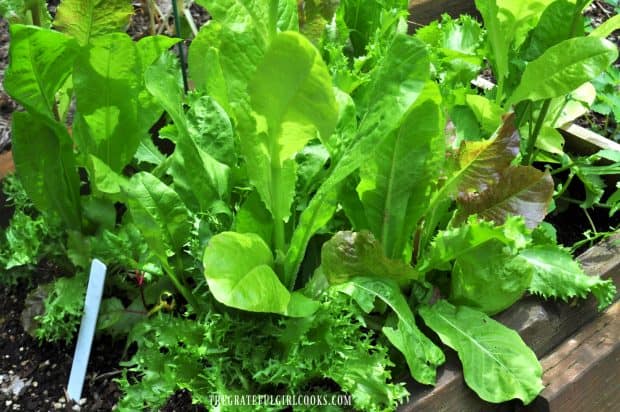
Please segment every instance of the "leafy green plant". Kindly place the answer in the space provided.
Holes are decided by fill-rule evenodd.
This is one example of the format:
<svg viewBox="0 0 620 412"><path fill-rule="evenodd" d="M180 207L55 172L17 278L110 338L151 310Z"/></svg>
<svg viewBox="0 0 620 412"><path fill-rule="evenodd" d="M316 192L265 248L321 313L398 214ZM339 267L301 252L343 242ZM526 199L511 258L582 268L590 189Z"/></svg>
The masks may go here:
<svg viewBox="0 0 620 412"><path fill-rule="evenodd" d="M522 6L510 1L478 1L486 28L467 18L443 21L412 36L406 34L406 2L307 2L300 17L296 0L263 1L201 0L213 19L201 29L190 47L188 71L194 88L188 95L177 59L165 51L179 41L155 35L136 42L118 31L128 15L119 2L107 2L103 12L96 2L65 1L56 21L62 32L14 24L6 88L27 110L14 116L15 158L19 176L35 207L58 216L67 232L68 254L75 266L85 268L92 254L106 259L116 275L111 288L117 295L105 299L101 328L120 335L131 329L128 341L137 343L138 351L127 364L139 379L123 375L121 409L157 408L177 389L190 389L195 402L208 403L211 391L223 394L308 391L329 381L351 394L358 410L393 410L407 395L403 385L390 382L392 372L403 370L421 384L433 384L445 356L441 347L418 326L419 318L461 357L466 382L486 401L500 402L515 398L529 404L542 388L540 364L517 334L489 317L512 305L527 292L564 300L595 294L602 309L614 299L615 287L610 281L587 276L543 223L555 193L551 173L531 167L535 147L564 159L562 165L589 182L605 171L591 159L569 160L557 146L552 127L577 113L590 96L586 83L605 69L618 55L607 41L596 36L574 37L583 2L541 1ZM474 95L467 86L488 56L499 86L488 96ZM160 313L170 292L175 289L184 297L171 315ZM66 103L58 93L75 97L76 111L68 133ZM46 330L55 338L54 326L67 312L50 309ZM595 184L586 201L594 203L615 202L616 194L605 200ZM57 293L50 294L50 308L75 308ZM155 147L149 129L171 146L165 154ZM94 25L85 24L78 12L85 4L87 18L105 15ZM447 113L454 122L456 133L446 132ZM163 128L151 128L164 111ZM477 129L475 136L463 131L463 125ZM562 30L548 34L560 18Z"/></svg>

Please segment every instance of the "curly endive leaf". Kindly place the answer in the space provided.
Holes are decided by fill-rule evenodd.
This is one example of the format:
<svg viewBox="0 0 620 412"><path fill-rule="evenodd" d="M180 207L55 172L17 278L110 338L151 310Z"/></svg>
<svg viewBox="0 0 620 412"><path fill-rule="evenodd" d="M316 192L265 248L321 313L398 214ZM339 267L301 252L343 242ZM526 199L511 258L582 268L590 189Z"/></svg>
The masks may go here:
<svg viewBox="0 0 620 412"><path fill-rule="evenodd" d="M507 168L519 152L519 135L515 125L514 113L505 119L503 124L492 138L484 141L465 141L461 146L457 164L453 173L446 184L447 190L452 191L457 190L459 195L464 195L485 190L498 181L503 170Z"/></svg>
<svg viewBox="0 0 620 412"><path fill-rule="evenodd" d="M552 178L548 172L541 172L531 166L514 166L504 170L500 176L498 183L480 193L464 194L458 198L459 210L457 217L463 219L470 214L476 214L480 217L502 225L510 215L523 216L527 227L531 229L535 227L544 219L553 195L554 186Z"/></svg>
<svg viewBox="0 0 620 412"><path fill-rule="evenodd" d="M105 34L120 31L124 31L129 22L130 17L133 11L131 3L125 0L63 0L59 6L57 12L54 22L54 27L58 30L66 33L76 38L81 45L86 45L90 43L91 38Z"/></svg>
<svg viewBox="0 0 620 412"><path fill-rule="evenodd" d="M385 326L382 330L388 339L405 357L412 376L419 382L426 384L434 384L436 376L436 368L445 362L445 357L442 351L417 328L413 314L397 284L389 280L360 277L355 277L349 282L335 287L335 289L352 297L364 311L369 312L374 308L374 301L377 297L387 304L394 311L398 318L398 324L396 328Z"/></svg>
<svg viewBox="0 0 620 412"><path fill-rule="evenodd" d="M360 232L340 231L333 236L333 238L323 244L321 252L321 266L330 283L334 284L342 283L355 276L375 276L381 278L388 278L398 281L418 278L418 273L413 268L401 260L389 259L384 255L381 244L375 238L371 232L365 231Z"/></svg>
<svg viewBox="0 0 620 412"><path fill-rule="evenodd" d="M527 404L534 400L543 387L541 378L542 369L533 351L525 344L517 333L489 317L483 313L464 306L456 307L441 299L433 306L420 307L419 312L425 323L438 334L443 343L456 350L463 366L464 378L468 386L472 389L484 400L498 403L517 398Z"/></svg>
<svg viewBox="0 0 620 412"><path fill-rule="evenodd" d="M590 292L597 298L599 311L613 302L617 289L611 280L602 280L599 276L588 276L565 248L550 244L533 246L524 250L520 254L534 269L534 274L528 290L532 293L538 294L546 298L551 297L559 298L565 301L574 297L585 298Z"/></svg>

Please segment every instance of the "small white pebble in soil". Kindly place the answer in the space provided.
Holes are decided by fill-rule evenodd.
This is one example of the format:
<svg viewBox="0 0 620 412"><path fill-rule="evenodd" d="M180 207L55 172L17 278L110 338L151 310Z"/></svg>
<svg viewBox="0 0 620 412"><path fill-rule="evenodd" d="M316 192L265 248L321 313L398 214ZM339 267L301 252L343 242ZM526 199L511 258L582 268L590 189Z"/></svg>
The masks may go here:
<svg viewBox="0 0 620 412"><path fill-rule="evenodd" d="M5 405L6 407L10 407L12 405L13 401L11 400L7 400L6 402L5 400Z"/></svg>
<svg viewBox="0 0 620 412"><path fill-rule="evenodd" d="M78 404L74 405L72 408L72 411L76 411L77 412L81 411L81 409L80 405L76 405Z"/></svg>
<svg viewBox="0 0 620 412"><path fill-rule="evenodd" d="M21 408L20 404L13 404L12 410L18 411L22 409Z"/></svg>
<svg viewBox="0 0 620 412"><path fill-rule="evenodd" d="M86 404L87 400L86 398L81 398L78 402L78 403L80 406L84 406Z"/></svg>
<svg viewBox="0 0 620 412"><path fill-rule="evenodd" d="M38 387L38 383L37 381L33 381L32 384L33 387L36 388Z"/></svg>
<svg viewBox="0 0 620 412"><path fill-rule="evenodd" d="M63 407L64 406L59 403L58 402L54 402L52 405L54 409L59 410L63 408Z"/></svg>
<svg viewBox="0 0 620 412"><path fill-rule="evenodd" d="M24 347L20 347L19 350L21 352L25 351L24 350Z"/></svg>

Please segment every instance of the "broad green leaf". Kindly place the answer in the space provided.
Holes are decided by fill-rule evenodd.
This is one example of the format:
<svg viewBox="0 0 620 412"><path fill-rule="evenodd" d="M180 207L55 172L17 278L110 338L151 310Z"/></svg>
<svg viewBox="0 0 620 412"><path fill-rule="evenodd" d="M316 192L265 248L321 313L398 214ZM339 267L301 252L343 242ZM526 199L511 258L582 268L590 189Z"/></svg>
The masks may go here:
<svg viewBox="0 0 620 412"><path fill-rule="evenodd" d="M131 161L142 137L149 129L141 127L139 120L140 103L138 97L142 88L140 63L135 44L129 36L123 33L113 33L93 39L88 47L84 47L76 60L73 78L76 101L77 115L74 124L74 136L80 150L98 157L110 166L113 171L119 171Z"/></svg>
<svg viewBox="0 0 620 412"><path fill-rule="evenodd" d="M450 193L456 190L460 196L482 192L498 182L503 170L507 168L519 152L519 136L514 124L514 115L510 115L492 138L484 141L466 141L462 143L455 169L449 177L442 191Z"/></svg>
<svg viewBox="0 0 620 412"><path fill-rule="evenodd" d="M492 135L502 123L502 116L504 113L503 109L492 101L483 96L475 95L466 95L465 99L467 104L472 110L480 125L484 135Z"/></svg>
<svg viewBox="0 0 620 412"><path fill-rule="evenodd" d="M236 232L243 233L254 233L260 236L266 244L272 244L273 224L273 218L256 192L252 192L243 203L235 215L234 227Z"/></svg>
<svg viewBox="0 0 620 412"><path fill-rule="evenodd" d="M333 206L331 200L337 191L339 184L373 156L374 150L400 126L405 115L420 95L430 75L430 66L425 44L414 38L404 35L396 35L391 43L386 55L375 71L373 78L367 87L370 104L359 125L353 146L347 150L334 168L332 173L321 186L301 216L301 221L294 233L285 262L285 273L288 278L294 278L310 238L322 226L315 223L317 217L326 218Z"/></svg>
<svg viewBox="0 0 620 412"><path fill-rule="evenodd" d="M257 124L256 134L250 135L253 131L246 129L241 131L247 134L241 135L241 147L251 172L249 177L275 221L286 221L290 215L290 209L294 197L296 173L295 155L312 139L318 134L325 140L330 136L336 124L338 112L328 71L318 52L310 42L298 33L292 32L284 32L277 35L272 42L257 70L249 86L251 106L254 111Z"/></svg>
<svg viewBox="0 0 620 412"><path fill-rule="evenodd" d="M509 217L504 225L499 226L487 221L479 221L472 215L461 227L439 231L424 254L416 269L422 273L432 269L451 270L450 262L462 255L466 254L490 241L498 241L507 246L513 251L524 248L529 241L529 236L522 217Z"/></svg>
<svg viewBox="0 0 620 412"><path fill-rule="evenodd" d="M589 112L591 107L595 101L597 93L595 88L592 83L587 82L570 93L569 96L564 96L552 100L550 107L548 116L545 124L558 128L576 119ZM551 123L555 120L554 124Z"/></svg>
<svg viewBox="0 0 620 412"><path fill-rule="evenodd" d="M538 23L530 33L529 37L523 46L523 50L520 54L525 60L530 61L535 59L544 53L545 50L567 39L574 37L583 35L583 26L574 20L574 15L581 12L575 9L577 5L572 2L565 0L556 0L547 7L542 14Z"/></svg>
<svg viewBox="0 0 620 412"><path fill-rule="evenodd" d="M382 245L386 256L395 259L401 258L419 220L430 202L430 193L438 177L439 172L443 165L445 149L444 122L440 105L441 99L438 87L433 83L429 83L426 90L406 116L399 130L393 133L378 146L373 157L360 168L361 181L357 189L359 193L370 228Z"/></svg>
<svg viewBox="0 0 620 412"><path fill-rule="evenodd" d="M615 31L620 29L620 14L616 14L618 15L613 16L604 22L596 28L589 35L593 37L606 38Z"/></svg>
<svg viewBox="0 0 620 412"><path fill-rule="evenodd" d="M514 104L528 99L534 101L562 96L570 92L596 77L614 62L618 56L618 51L615 45L605 39L594 37L579 37L563 41L548 49L538 58L527 65L520 83L510 98L508 104Z"/></svg>
<svg viewBox="0 0 620 412"><path fill-rule="evenodd" d="M277 34L278 12L282 2L290 2L287 0L266 2L261 0L200 0L196 2L206 8L214 20L203 26L192 43L188 56L190 74L196 83L197 89L211 95L233 118L238 115L247 116L248 96L247 90L256 69L272 39Z"/></svg>
<svg viewBox="0 0 620 412"><path fill-rule="evenodd" d="M541 129L536 141L535 147L544 151L561 156L564 153L563 148L565 142L564 138L560 132L556 129L552 127L548 126L543 126Z"/></svg>
<svg viewBox="0 0 620 412"><path fill-rule="evenodd" d="M277 17L276 26L279 31L299 31L298 4L297 0L278 0L277 11Z"/></svg>
<svg viewBox="0 0 620 412"><path fill-rule="evenodd" d="M409 280L416 279L420 276L411 266L399 259L390 259L385 256L381 245L370 232L365 231L361 232L339 231L331 239L323 244L321 251L321 265L323 272L331 284L343 283L356 276L369 276L393 280L400 283L404 283Z"/></svg>
<svg viewBox="0 0 620 412"><path fill-rule="evenodd" d="M459 215L463 220L467 215L477 214L479 217L502 225L510 216L522 216L528 228L533 229L543 220L547 213L554 191L554 184L551 175L547 172L542 172L530 166L512 166L502 172L497 183L481 193L460 196L458 200L459 204Z"/></svg>
<svg viewBox="0 0 620 412"><path fill-rule="evenodd" d="M382 331L393 345L405 356L411 375L419 382L426 384L435 384L436 368L445 362L445 357L442 351L417 328L413 314L397 284L388 280L363 277L357 277L342 285L334 286L335 290L346 294L352 297L364 311L368 313L373 310L375 298L379 298L393 310L399 320L396 328L388 327L383 327Z"/></svg>
<svg viewBox="0 0 620 412"><path fill-rule="evenodd" d="M147 69L145 76L146 87L154 97L165 109L174 121L178 135L175 140L176 146L173 154L170 172L174 180L174 186L188 207L193 210L208 211L215 201L226 198L228 194L229 168L216 160L198 146L198 142L194 139L189 127L189 122L183 109L183 87L179 69L171 55L164 55L158 62Z"/></svg>
<svg viewBox="0 0 620 412"><path fill-rule="evenodd" d="M111 198L120 200L122 195L122 189L127 182L127 178L111 169L105 162L93 155L89 155L86 167L88 171L90 180L89 180L94 193L100 193L110 197Z"/></svg>
<svg viewBox="0 0 620 412"><path fill-rule="evenodd" d="M459 305L465 305L491 315L499 312L509 307L523 296L531 282L533 271L531 267L525 263L523 258L506 249L504 244L497 240L491 240L472 250L460 255L455 261L451 276L451 287L450 302Z"/></svg>
<svg viewBox="0 0 620 412"><path fill-rule="evenodd" d="M79 230L82 225L80 201L80 183L70 138L65 129L65 135L59 137L46 123L30 114L22 112L15 112L12 118L12 134L13 156L17 172L20 176L20 180L29 197L40 211L54 213L61 217L67 228Z"/></svg>
<svg viewBox="0 0 620 412"><path fill-rule="evenodd" d="M191 228L191 224L189 212L179 196L174 190L152 175L146 172L141 172L134 175L123 189L127 197L127 206L135 224L141 231L147 244L158 257L164 261L169 257L179 252L189 239Z"/></svg>
<svg viewBox="0 0 620 412"><path fill-rule="evenodd" d="M432 306L421 307L419 312L427 326L438 334L443 343L456 350L462 363L465 382L485 401L498 403L517 398L529 405L544 388L541 380L542 368L532 350L527 346L516 332L504 326L483 313L464 306L456 307L441 299Z"/></svg>
<svg viewBox="0 0 620 412"><path fill-rule="evenodd" d="M552 297L559 298L565 301L575 297L586 298L589 293L593 293L599 302L599 311L611 304L615 298L616 288L611 280L603 280L599 277L587 275L580 266L573 258L568 251L555 244L533 246L521 251L520 255L535 271L529 289L530 293L535 293L547 298Z"/></svg>
<svg viewBox="0 0 620 412"><path fill-rule="evenodd" d="M188 133L195 142L198 147L218 161L232 167L236 165L236 157L234 135L233 127L230 119L223 108L210 96L190 96L190 107L186 113Z"/></svg>
<svg viewBox="0 0 620 412"><path fill-rule="evenodd" d="M31 26L12 24L10 28L11 39L9 53L10 63L5 74L4 87L8 94L33 114L44 117L51 121L55 120L54 108L55 102L55 94L65 82L70 74L77 51L77 45L74 40L64 34Z"/></svg>
<svg viewBox="0 0 620 412"><path fill-rule="evenodd" d="M311 300L296 292L290 293L281 282L273 269L274 262L272 253L268 246L257 234L249 233L223 232L211 238L205 250L203 260L204 272L210 291L218 301L228 306L248 311L274 313L300 317L309 316L318 309L319 303Z"/></svg>
<svg viewBox="0 0 620 412"><path fill-rule="evenodd" d="M54 21L54 27L58 30L66 33L76 38L80 45L88 45L94 37L114 32L125 31L129 23L133 9L130 2L123 0L63 0L59 6Z"/></svg>

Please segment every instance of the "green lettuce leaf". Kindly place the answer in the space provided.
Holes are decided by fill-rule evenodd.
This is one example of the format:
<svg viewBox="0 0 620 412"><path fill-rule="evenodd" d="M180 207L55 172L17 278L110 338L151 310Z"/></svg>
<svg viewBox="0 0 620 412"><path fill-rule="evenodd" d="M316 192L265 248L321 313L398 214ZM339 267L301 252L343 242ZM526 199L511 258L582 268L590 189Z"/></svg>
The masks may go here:
<svg viewBox="0 0 620 412"><path fill-rule="evenodd" d="M86 45L90 43L93 38L109 33L126 30L133 12L133 9L130 3L124 0L63 0L59 6L54 21L54 27L61 32L65 32L77 39L80 45Z"/></svg>
<svg viewBox="0 0 620 412"><path fill-rule="evenodd" d="M372 159L362 165L360 171L361 181L357 188L370 228L383 246L385 255L393 259L401 258L407 245L411 242L412 235L419 220L430 202L430 193L437 179L444 160L445 147L444 130L444 121L440 107L441 99L438 88L434 83L430 83L408 114L399 130L391 134L382 144L378 146Z"/></svg>
<svg viewBox="0 0 620 412"><path fill-rule="evenodd" d="M517 333L482 313L464 306L456 307L445 301L441 300L432 306L421 307L419 312L427 325L438 334L443 343L456 350L462 363L465 382L484 400L497 403L504 402L514 398L521 399L526 405L534 400L543 388L542 379L542 368L532 350L525 344Z"/></svg>
<svg viewBox="0 0 620 412"><path fill-rule="evenodd" d="M507 104L514 104L528 99L534 101L562 96L574 90L586 82L595 78L614 62L618 56L617 46L605 39L594 37L578 37L563 41L548 49L539 57L527 65L519 84L510 98Z"/></svg>
<svg viewBox="0 0 620 412"><path fill-rule="evenodd" d="M51 122L55 122L55 95L71 74L74 60L78 50L76 42L69 36L53 31L13 23L10 27L11 41L9 51L10 64L7 69L4 81L4 87L8 94L33 114L42 116Z"/></svg>
<svg viewBox="0 0 620 412"><path fill-rule="evenodd" d="M535 271L529 288L530 292L543 296L544 298L555 297L566 301L574 297L585 298L590 292L597 298L599 311L612 304L616 293L616 288L611 280L603 280L599 277L587 275L566 249L553 244L533 246L521 251L520 255Z"/></svg>
<svg viewBox="0 0 620 412"><path fill-rule="evenodd" d="M272 253L268 246L257 234L249 233L223 232L211 238L205 250L203 260L204 272L210 291L218 301L228 306L248 311L274 313L297 317L309 316L318 309L319 303L308 298L298 292L290 293L273 270L274 262Z"/></svg>

